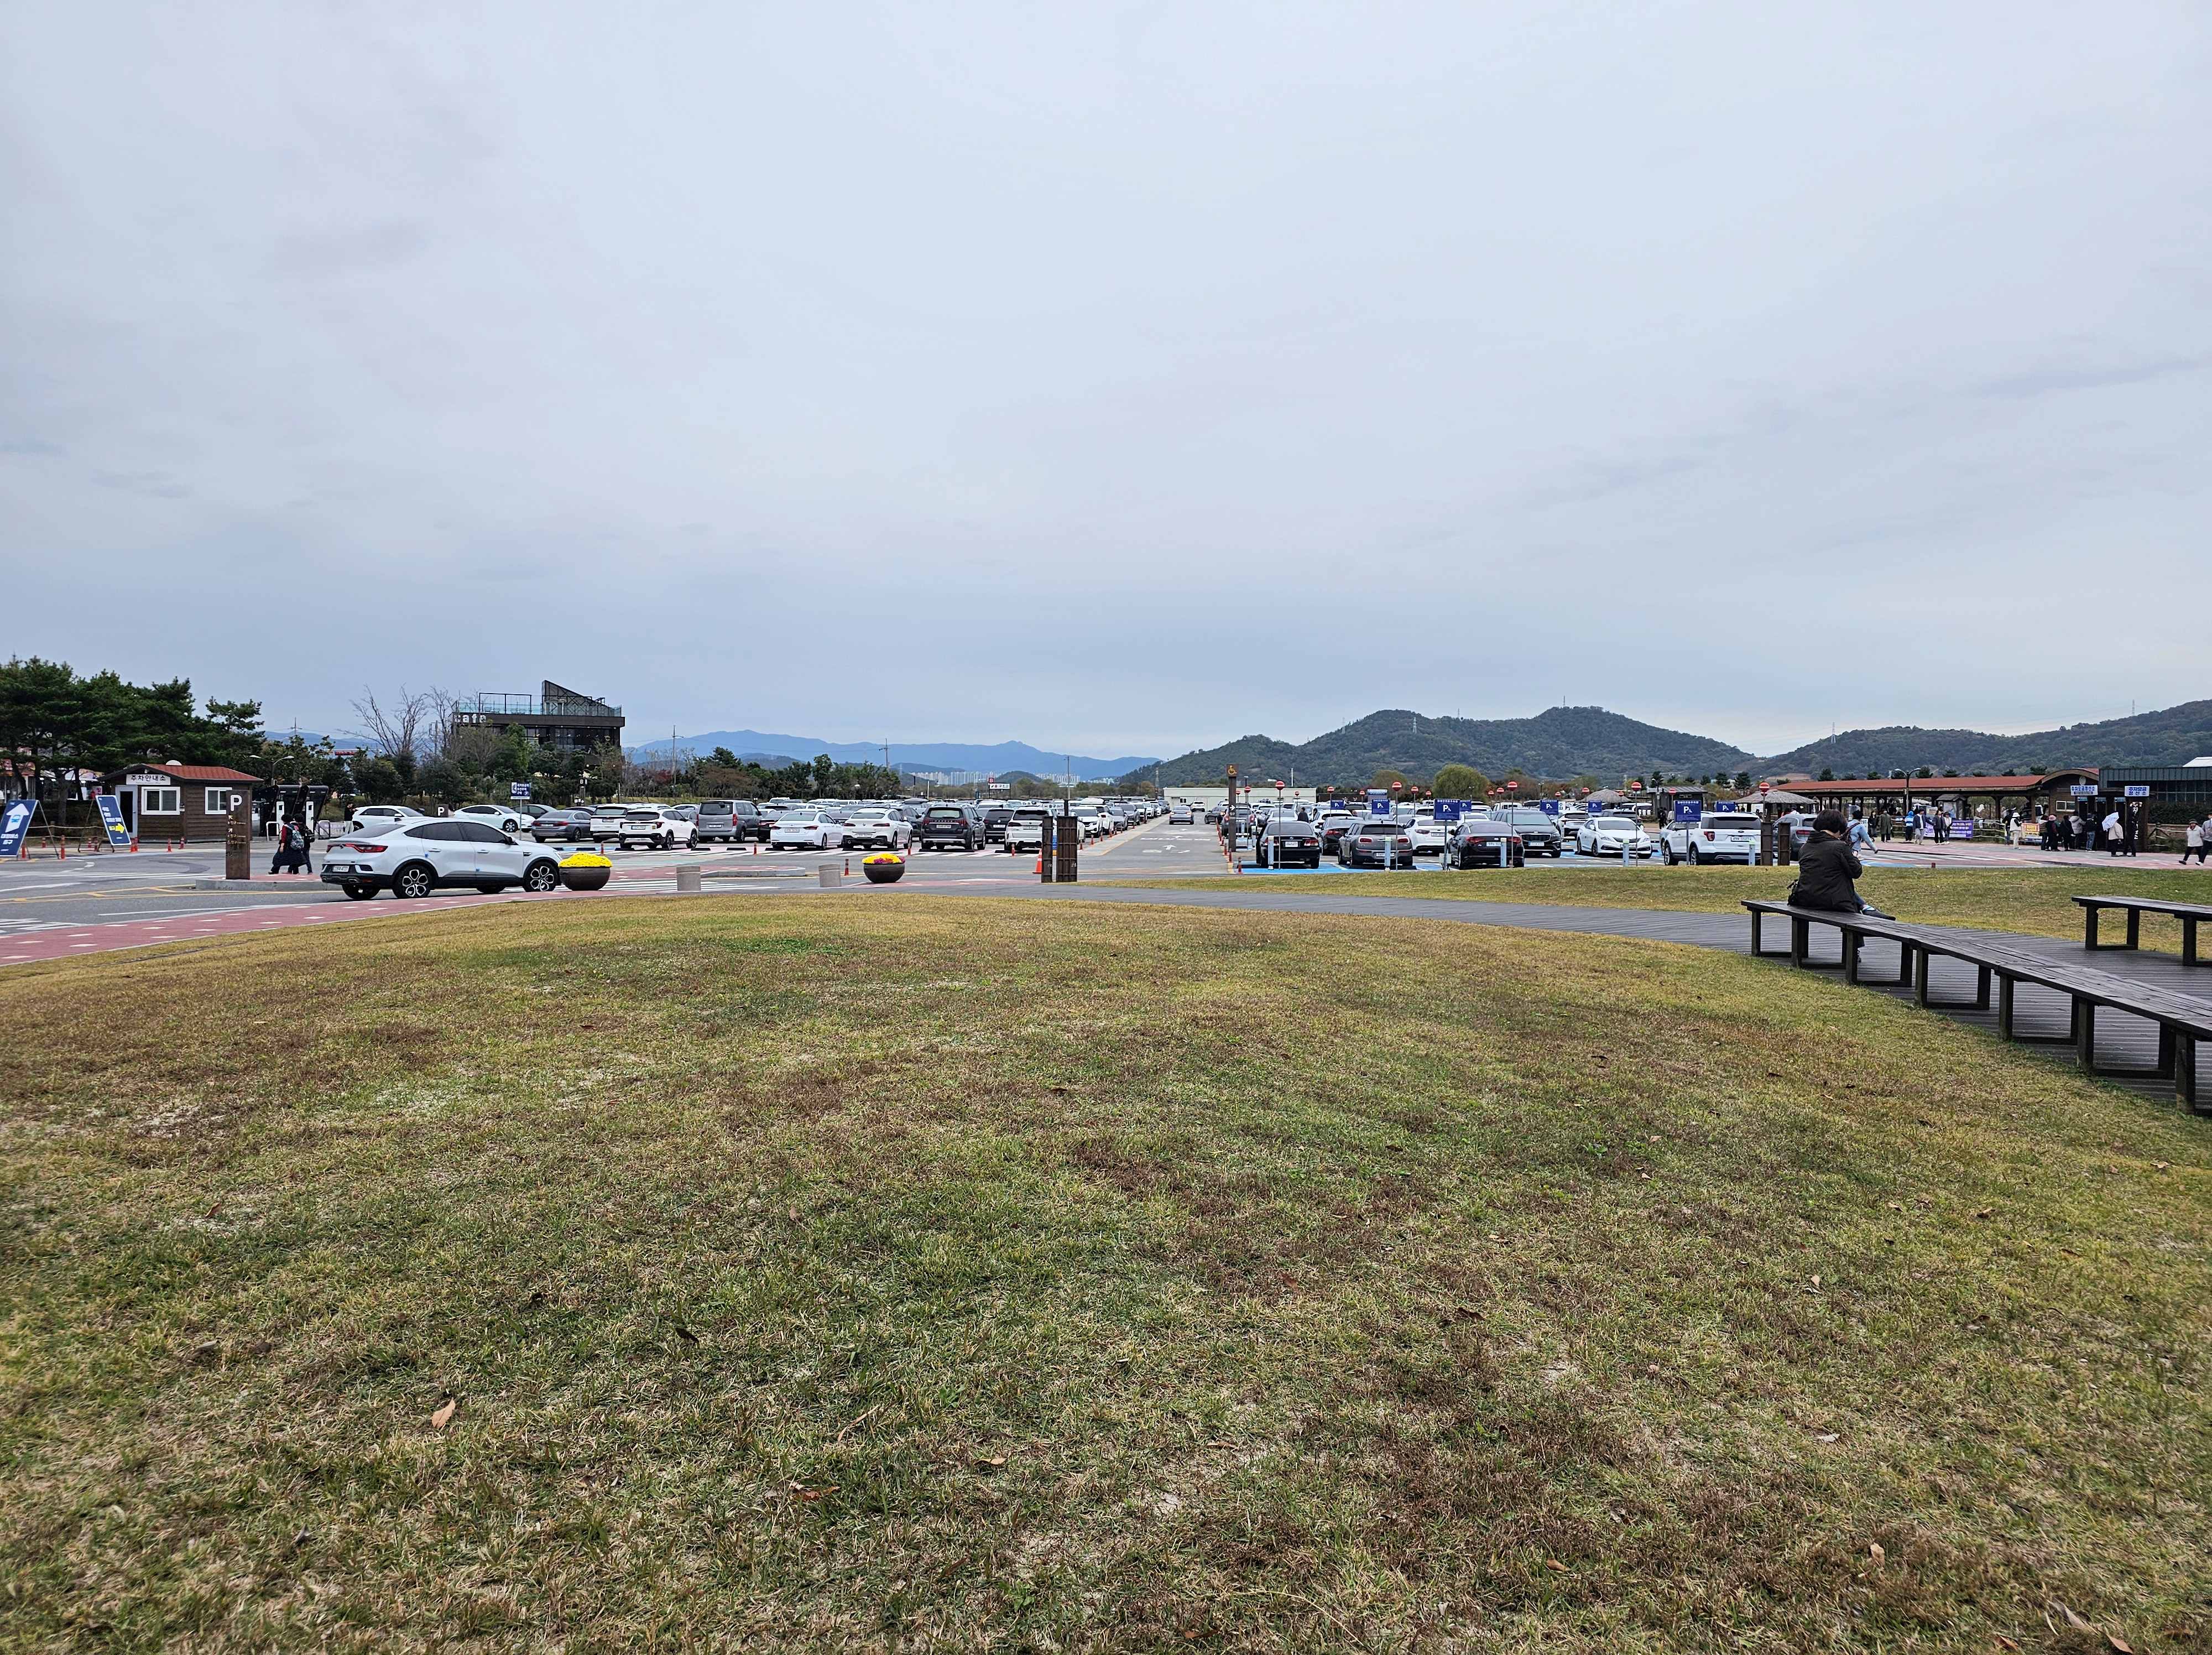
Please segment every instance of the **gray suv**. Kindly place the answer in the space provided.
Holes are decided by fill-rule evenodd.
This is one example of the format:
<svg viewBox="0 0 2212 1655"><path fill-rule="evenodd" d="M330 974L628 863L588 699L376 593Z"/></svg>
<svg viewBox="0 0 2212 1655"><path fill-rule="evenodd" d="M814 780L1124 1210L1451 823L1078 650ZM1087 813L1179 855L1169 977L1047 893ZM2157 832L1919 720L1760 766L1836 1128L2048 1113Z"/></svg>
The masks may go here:
<svg viewBox="0 0 2212 1655"><path fill-rule="evenodd" d="M747 839L766 840L769 824L755 804L749 800L709 800L700 801L694 822L696 842L721 841L740 843Z"/></svg>

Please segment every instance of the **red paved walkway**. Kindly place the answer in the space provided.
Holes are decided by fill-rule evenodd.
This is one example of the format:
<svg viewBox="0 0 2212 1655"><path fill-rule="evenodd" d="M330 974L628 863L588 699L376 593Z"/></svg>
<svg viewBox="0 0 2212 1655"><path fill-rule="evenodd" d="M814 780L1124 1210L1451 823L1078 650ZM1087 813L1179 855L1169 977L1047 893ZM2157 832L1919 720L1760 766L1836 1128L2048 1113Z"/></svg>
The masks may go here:
<svg viewBox="0 0 2212 1655"><path fill-rule="evenodd" d="M281 928L411 914L504 900L539 900L511 895L495 897L471 892L402 903L386 898L368 903L268 904L218 911L191 912L161 918L61 928L0 937L0 965L74 957L82 954Z"/></svg>

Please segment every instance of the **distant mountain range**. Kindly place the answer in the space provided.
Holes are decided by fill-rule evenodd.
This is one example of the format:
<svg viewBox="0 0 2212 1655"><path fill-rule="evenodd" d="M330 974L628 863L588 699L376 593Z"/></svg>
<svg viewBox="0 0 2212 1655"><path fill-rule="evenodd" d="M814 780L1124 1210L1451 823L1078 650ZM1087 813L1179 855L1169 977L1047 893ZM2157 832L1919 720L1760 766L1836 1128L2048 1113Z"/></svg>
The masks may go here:
<svg viewBox="0 0 2212 1655"><path fill-rule="evenodd" d="M1047 752L1019 741L988 745L950 743L889 743L890 760L895 767L908 772L971 773L1003 776L1016 770L1055 778L1066 772L1081 780L1108 780L1155 764L1152 756L1105 758ZM640 759L678 749L703 758L717 747L726 747L738 758L776 766L825 754L836 763L884 763L884 743L837 742L747 729L714 731L647 743L631 751Z"/></svg>
<svg viewBox="0 0 2212 1655"><path fill-rule="evenodd" d="M2080 765L2176 766L2212 752L2212 698L2123 718L2008 737L1967 730L1889 727L1848 731L1761 761L1762 767L1777 773L1832 770L1838 774L1922 767L1995 773L2022 773Z"/></svg>
<svg viewBox="0 0 2212 1655"><path fill-rule="evenodd" d="M1862 773L1921 768L2001 773L2094 764L2177 765L2212 751L2212 699L2133 716L2016 736L1902 727L1852 730L1764 758L1727 743L1647 724L1600 708L1559 707L1524 720L1465 720L1388 709L1299 745L1259 734L1164 762L1158 772L1167 785L1204 785L1218 781L1234 763L1241 777L1301 785L1361 786L1379 770L1395 770L1424 782L1446 763L1468 763L1493 778L1516 769L1532 776L1565 778L1589 774L1608 782L1657 770L1669 775Z"/></svg>
<svg viewBox="0 0 2212 1655"><path fill-rule="evenodd" d="M1494 778L1514 768L1533 776L1568 777L1589 773L1610 782L1658 768L1670 774L1754 769L1755 757L1727 743L1644 723L1604 709L1559 707L1525 719L1480 720L1433 716L1401 709L1380 711L1297 745L1260 735L1186 755L1161 766L1164 784L1201 785L1218 780L1234 762L1241 777L1282 781L1287 785L1362 785L1378 770L1391 769L1425 782L1446 763L1468 763Z"/></svg>

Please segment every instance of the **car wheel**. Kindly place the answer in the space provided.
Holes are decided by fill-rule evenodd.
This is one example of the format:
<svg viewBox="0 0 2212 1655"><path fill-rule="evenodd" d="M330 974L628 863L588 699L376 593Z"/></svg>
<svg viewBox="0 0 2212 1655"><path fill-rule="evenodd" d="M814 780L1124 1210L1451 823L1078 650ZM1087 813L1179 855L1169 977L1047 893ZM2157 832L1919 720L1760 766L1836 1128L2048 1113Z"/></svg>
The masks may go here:
<svg viewBox="0 0 2212 1655"><path fill-rule="evenodd" d="M1693 844L1688 848L1686 859L1689 864L1693 867L1700 866L1701 859L1698 848ZM1671 855L1671 847L1668 848Z"/></svg>
<svg viewBox="0 0 2212 1655"><path fill-rule="evenodd" d="M347 881L341 884L341 888L348 897L356 900L372 899L376 894L376 886L357 881Z"/></svg>
<svg viewBox="0 0 2212 1655"><path fill-rule="evenodd" d="M402 866L392 876L392 888L397 897L404 899L417 899L430 896L435 884L434 873L428 865L419 862L412 862Z"/></svg>
<svg viewBox="0 0 2212 1655"><path fill-rule="evenodd" d="M560 879L557 866L550 861L540 861L531 863L527 867L522 882L525 890L538 894L547 893L559 887Z"/></svg>

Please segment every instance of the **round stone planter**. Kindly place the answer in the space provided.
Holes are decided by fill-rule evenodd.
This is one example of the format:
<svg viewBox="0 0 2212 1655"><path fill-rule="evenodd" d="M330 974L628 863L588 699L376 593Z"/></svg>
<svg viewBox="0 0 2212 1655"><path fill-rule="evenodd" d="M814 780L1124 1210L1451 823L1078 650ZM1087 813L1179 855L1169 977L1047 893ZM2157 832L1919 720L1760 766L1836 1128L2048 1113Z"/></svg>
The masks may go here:
<svg viewBox="0 0 2212 1655"><path fill-rule="evenodd" d="M862 865L866 878L872 883L891 883L901 879L905 870L905 859L895 852L879 852L864 858Z"/></svg>
<svg viewBox="0 0 2212 1655"><path fill-rule="evenodd" d="M596 891L606 886L611 873L611 862L605 857L588 853L578 853L563 859L558 866L562 885L570 891Z"/></svg>

